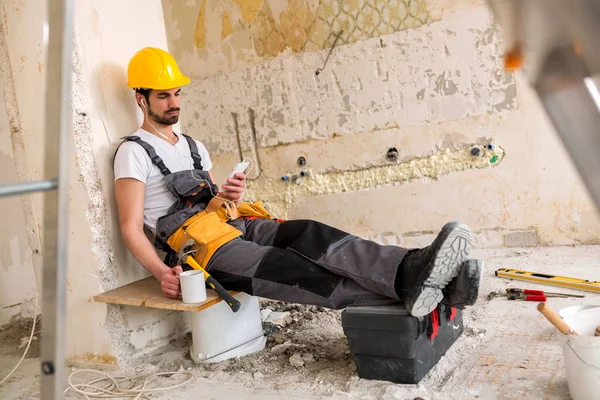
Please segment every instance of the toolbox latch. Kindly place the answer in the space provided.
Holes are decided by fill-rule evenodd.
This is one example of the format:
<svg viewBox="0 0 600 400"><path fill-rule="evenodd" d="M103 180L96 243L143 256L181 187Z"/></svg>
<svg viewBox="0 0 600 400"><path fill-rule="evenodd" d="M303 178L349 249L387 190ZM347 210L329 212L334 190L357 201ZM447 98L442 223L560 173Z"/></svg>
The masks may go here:
<svg viewBox="0 0 600 400"><path fill-rule="evenodd" d="M428 336L430 340L433 340L438 334L440 321L438 308L436 308L430 313L431 321L430 327L428 330Z"/></svg>
<svg viewBox="0 0 600 400"><path fill-rule="evenodd" d="M454 307L450 307L450 314L448 318L448 321L451 321L456 317L457 313L457 309Z"/></svg>

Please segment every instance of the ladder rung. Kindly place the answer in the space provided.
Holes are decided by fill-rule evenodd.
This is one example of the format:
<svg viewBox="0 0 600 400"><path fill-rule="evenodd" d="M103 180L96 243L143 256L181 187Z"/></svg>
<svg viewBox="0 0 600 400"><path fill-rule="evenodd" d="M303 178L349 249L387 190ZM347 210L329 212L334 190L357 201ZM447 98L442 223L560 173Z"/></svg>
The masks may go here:
<svg viewBox="0 0 600 400"><path fill-rule="evenodd" d="M58 179L54 179L52 180L46 180L13 184L0 185L0 197L19 195L34 192L47 191L56 189L58 185Z"/></svg>

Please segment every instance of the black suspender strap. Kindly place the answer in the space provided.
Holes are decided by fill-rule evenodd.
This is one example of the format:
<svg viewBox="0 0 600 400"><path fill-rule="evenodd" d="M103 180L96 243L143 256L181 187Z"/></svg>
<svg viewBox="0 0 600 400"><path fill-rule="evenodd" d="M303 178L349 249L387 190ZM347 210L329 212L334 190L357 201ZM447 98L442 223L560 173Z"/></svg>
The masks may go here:
<svg viewBox="0 0 600 400"><path fill-rule="evenodd" d="M194 140L189 136L185 134L182 134L186 139L188 143L190 150L191 155L194 163L194 168L199 170L203 170L202 163L202 159L198 152L198 149L196 144Z"/></svg>
<svg viewBox="0 0 600 400"><path fill-rule="evenodd" d="M131 136L122 137L123 141L121 144L127 141L132 141L138 144L143 147L151 159L154 165L158 167L163 175L167 175L171 173L171 172L166 166L161 158L157 154L155 150L151 145L144 141L138 136L133 135ZM198 152L198 148L195 141L189 136L185 134L182 134L187 141L189 146L191 155L193 160L195 169L202 170L202 159ZM118 150L118 147L115 153L115 157ZM114 157L113 162L114 164Z"/></svg>
<svg viewBox="0 0 600 400"><path fill-rule="evenodd" d="M124 141L132 141L138 144L143 147L148 154L151 159L152 163L158 167L163 175L167 175L171 173L171 172L166 166L161 158L157 154L154 148L149 144L141 139L140 137L134 135L132 136L123 137Z"/></svg>

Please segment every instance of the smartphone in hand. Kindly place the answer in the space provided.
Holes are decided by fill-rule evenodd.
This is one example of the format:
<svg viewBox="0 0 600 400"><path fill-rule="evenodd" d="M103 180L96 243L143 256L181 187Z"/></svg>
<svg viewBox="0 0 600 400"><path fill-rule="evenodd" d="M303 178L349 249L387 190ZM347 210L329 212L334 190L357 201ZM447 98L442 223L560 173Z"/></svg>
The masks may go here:
<svg viewBox="0 0 600 400"><path fill-rule="evenodd" d="M240 173L244 173L248 167L249 166L249 162L240 162L235 166L227 179L224 184L228 184L227 180L233 178L234 178L235 174Z"/></svg>

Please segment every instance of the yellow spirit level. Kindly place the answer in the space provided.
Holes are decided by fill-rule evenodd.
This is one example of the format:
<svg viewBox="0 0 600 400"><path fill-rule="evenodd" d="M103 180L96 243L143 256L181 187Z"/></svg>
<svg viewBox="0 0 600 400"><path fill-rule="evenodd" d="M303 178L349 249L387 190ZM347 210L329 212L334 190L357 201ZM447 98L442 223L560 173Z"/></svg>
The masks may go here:
<svg viewBox="0 0 600 400"><path fill-rule="evenodd" d="M502 268L495 271L495 275L499 277L514 279L562 287L600 293L600 281L593 281L575 278L526 271L506 268Z"/></svg>

